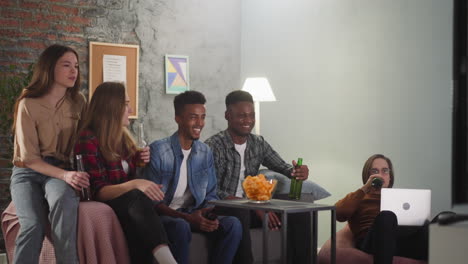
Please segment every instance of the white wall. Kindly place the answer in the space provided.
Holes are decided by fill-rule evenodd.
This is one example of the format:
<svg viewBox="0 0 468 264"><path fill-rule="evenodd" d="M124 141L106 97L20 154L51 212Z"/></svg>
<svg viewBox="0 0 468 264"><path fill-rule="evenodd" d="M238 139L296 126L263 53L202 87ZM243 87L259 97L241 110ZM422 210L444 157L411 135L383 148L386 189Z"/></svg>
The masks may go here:
<svg viewBox="0 0 468 264"><path fill-rule="evenodd" d="M382 153L390 157L394 163L396 174L395 187L432 189L432 212L450 209L451 95L452 1L424 0L351 0L243 0L242 4L241 53L241 77L268 76L278 102L261 104L261 132L266 138L287 161L301 156L310 167L312 180L322 185L332 193L332 197L319 201L323 203L332 204L349 192L361 187L361 172L364 161L372 154ZM319 246L329 237L329 214L321 213L319 227Z"/></svg>

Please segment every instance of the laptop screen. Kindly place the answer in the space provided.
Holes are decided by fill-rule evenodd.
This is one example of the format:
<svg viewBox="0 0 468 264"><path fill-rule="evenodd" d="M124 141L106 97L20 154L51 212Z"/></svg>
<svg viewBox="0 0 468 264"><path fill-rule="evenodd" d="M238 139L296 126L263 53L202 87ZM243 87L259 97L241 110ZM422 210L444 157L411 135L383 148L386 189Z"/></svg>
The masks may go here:
<svg viewBox="0 0 468 264"><path fill-rule="evenodd" d="M424 224L426 220L429 220L431 207L431 190L425 189L409 189L387 188L383 188L381 191L381 211L385 210L394 212L398 220L398 225L407 226L420 226Z"/></svg>

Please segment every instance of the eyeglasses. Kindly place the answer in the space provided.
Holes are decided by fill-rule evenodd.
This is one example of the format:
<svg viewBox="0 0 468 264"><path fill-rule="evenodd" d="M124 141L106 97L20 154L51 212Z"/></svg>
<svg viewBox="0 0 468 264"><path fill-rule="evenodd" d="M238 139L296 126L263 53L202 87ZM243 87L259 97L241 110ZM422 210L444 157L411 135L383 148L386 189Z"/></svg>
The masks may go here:
<svg viewBox="0 0 468 264"><path fill-rule="evenodd" d="M373 168L371 169L369 170L371 171L369 171L371 175L378 174L380 174L381 171L382 174L388 174L390 173L390 169L388 168L384 168L380 171L378 170L380 169Z"/></svg>

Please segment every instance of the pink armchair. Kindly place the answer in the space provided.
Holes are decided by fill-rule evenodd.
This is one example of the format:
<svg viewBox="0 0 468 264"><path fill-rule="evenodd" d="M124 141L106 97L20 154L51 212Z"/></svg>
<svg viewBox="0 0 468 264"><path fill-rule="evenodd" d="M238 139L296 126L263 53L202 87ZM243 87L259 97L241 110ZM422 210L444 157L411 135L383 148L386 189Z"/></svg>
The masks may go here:
<svg viewBox="0 0 468 264"><path fill-rule="evenodd" d="M107 263L126 264L130 263L130 261L125 237L119 222L115 214L111 208L103 203L91 201L92 202L81 202L79 206L78 227L78 239L77 244L80 263L93 264L103 264ZM13 202L10 204L1 215L1 223L2 230L5 240L5 244L9 263L13 263L13 259L15 247L15 240L20 227ZM52 264L56 263L54 250L49 229L44 240L39 263Z"/></svg>
<svg viewBox="0 0 468 264"><path fill-rule="evenodd" d="M354 264L373 264L373 256L355 248L353 236L348 224L336 233L336 263L339 264L345 263ZM331 245L331 241L329 240L324 243L324 244L320 250L318 257L318 264L330 264ZM427 264L427 261L416 260L403 257L394 257L393 264Z"/></svg>

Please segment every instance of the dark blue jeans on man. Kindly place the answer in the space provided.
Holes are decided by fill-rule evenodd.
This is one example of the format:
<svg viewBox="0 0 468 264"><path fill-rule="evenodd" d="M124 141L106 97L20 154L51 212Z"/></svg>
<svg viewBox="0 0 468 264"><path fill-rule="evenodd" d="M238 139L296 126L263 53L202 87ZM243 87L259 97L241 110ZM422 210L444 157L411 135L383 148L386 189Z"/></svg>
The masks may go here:
<svg viewBox="0 0 468 264"><path fill-rule="evenodd" d="M192 230L190 223L180 218L175 218L168 216L160 216L170 243L169 245L172 253L179 264L185 264L189 263L189 247L192 235L192 231L202 233L207 236L214 246L210 255L210 263L215 264L232 263L234 257L238 248L240 240L242 239L242 227L240 222L236 217L228 216L218 216L219 223L219 227L216 231L210 232L205 232L197 230Z"/></svg>

